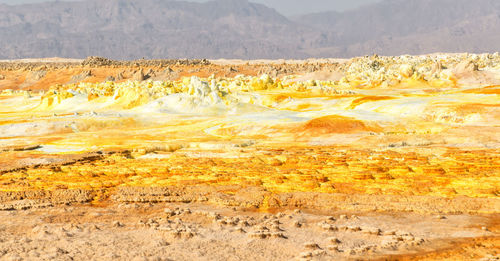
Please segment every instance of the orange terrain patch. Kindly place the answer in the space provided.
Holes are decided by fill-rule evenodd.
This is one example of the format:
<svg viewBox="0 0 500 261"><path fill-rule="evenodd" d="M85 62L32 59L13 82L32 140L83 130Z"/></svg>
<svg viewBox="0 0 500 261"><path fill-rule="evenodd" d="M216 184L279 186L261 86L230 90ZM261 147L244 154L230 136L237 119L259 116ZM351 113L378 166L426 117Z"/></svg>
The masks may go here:
<svg viewBox="0 0 500 261"><path fill-rule="evenodd" d="M483 94L495 94L500 95L500 86L496 85L494 86L490 86L488 87L471 89L463 91L463 93Z"/></svg>
<svg viewBox="0 0 500 261"><path fill-rule="evenodd" d="M394 97L388 96L369 96L365 97L359 98L353 101L349 107L349 109L354 109L358 106L364 103L375 101L388 100L395 99Z"/></svg>
<svg viewBox="0 0 500 261"><path fill-rule="evenodd" d="M315 135L327 134L332 133L352 133L372 131L377 131L380 127L370 127L366 125L363 121L358 120L354 118L341 116L337 115L330 115L310 120L304 124L300 130L300 131L309 133Z"/></svg>

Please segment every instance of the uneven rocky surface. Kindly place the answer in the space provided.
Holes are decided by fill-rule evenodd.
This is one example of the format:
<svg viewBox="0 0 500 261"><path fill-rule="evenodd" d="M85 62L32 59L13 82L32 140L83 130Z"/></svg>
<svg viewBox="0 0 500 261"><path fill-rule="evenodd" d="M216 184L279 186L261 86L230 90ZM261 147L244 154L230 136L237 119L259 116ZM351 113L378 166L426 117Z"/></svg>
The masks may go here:
<svg viewBox="0 0 500 261"><path fill-rule="evenodd" d="M429 56L361 57L348 60L266 61L189 60L117 61L96 57L84 60L8 61L0 65L0 196L0 260L79 260L83 259L126 260L227 260L256 259L279 260L437 259L466 260L471 259L496 260L499 254L500 176L500 114L499 105L500 57L496 54L438 54Z"/></svg>
<svg viewBox="0 0 500 261"><path fill-rule="evenodd" d="M498 254L498 238L493 236L497 231L482 230L481 225L494 229L488 221L498 216L449 215L437 217L409 213L404 215L351 213L347 212L322 212L292 209L262 213L239 208L209 207L203 204L145 203L121 204L95 206L77 205L0 212L0 251L3 260L80 260L84 259L125 260L210 260L218 259L233 260L301 260L364 259L368 257L375 259L384 259L399 253L415 254L428 252L430 256L438 249L446 249L459 243L463 248L475 248L470 258L493 257ZM470 238L482 238L480 245Z"/></svg>

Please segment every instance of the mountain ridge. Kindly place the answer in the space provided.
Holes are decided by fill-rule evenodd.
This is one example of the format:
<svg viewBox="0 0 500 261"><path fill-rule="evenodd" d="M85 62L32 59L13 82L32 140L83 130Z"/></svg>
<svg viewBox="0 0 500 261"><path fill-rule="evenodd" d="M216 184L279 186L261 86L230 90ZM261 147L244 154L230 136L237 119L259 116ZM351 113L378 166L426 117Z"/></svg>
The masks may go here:
<svg viewBox="0 0 500 261"><path fill-rule="evenodd" d="M492 0L479 0L472 2L465 0L388 0L344 12L325 12L287 18L271 8L244 0L218 0L202 3L179 1L147 0L113 0L107 1L90 0L82 2L55 2L10 6L0 4L0 59L9 59L49 57L61 57L82 58L94 55L120 59L157 58L206 58L265 59L324 57L350 57L377 53L385 55L416 54L435 52L490 52L499 51L495 44L500 40L500 8L500 2Z"/></svg>

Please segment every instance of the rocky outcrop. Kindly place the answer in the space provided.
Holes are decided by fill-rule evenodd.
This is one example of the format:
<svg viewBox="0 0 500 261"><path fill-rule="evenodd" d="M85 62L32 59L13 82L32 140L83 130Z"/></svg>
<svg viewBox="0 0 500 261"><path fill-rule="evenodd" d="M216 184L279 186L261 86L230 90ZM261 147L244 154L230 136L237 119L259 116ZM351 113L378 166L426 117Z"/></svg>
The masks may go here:
<svg viewBox="0 0 500 261"><path fill-rule="evenodd" d="M44 190L26 191L0 191L0 202L5 210L9 205L13 209L19 209L32 207L42 203L47 204L53 203L55 204L78 203L83 203L91 201L96 195L97 191L79 189L71 190L62 189L51 191Z"/></svg>
<svg viewBox="0 0 500 261"><path fill-rule="evenodd" d="M237 189L237 193L223 193L229 188L222 186L218 187L204 186L193 186L189 187L154 187L150 188L142 187L121 187L112 197L113 201L125 203L171 203L180 202L187 203L204 202L216 205L275 209L290 208L325 210L333 211L337 210L350 211L389 211L423 213L429 214L436 213L449 213L453 214L462 213L472 214L485 213L496 213L500 211L500 200L496 199L460 197L460 198L449 199L438 197L420 196L360 195L334 194L305 192L274 194L269 192L262 188L256 187L241 188L236 186L231 189Z"/></svg>

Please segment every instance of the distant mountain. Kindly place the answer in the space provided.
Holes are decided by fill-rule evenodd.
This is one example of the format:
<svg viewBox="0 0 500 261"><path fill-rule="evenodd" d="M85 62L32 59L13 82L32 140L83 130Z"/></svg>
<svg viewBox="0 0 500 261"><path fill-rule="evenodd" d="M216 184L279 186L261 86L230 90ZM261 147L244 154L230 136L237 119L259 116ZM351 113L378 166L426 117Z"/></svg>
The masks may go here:
<svg viewBox="0 0 500 261"><path fill-rule="evenodd" d="M57 2L14 6L0 5L0 59L50 57L54 56L80 58L93 55L119 59L154 58L240 58L245 59L268 58L344 57L376 53L391 55L409 53L413 54L435 52L491 52L500 51L500 0L389 0L343 13L327 12L287 18L268 7L243 0L217 0L204 3L164 0L89 0L81 2Z"/></svg>
<svg viewBox="0 0 500 261"><path fill-rule="evenodd" d="M194 57L213 58L223 57L242 58L256 57L275 58L286 57L291 55L295 57L306 57L306 53L300 51L299 35L308 34L305 29L301 30L292 22L272 9L263 5L250 3L244 0L220 0L204 3L158 0L91 0L82 2L58 2L38 4L9 6L4 5L0 6L0 58L43 57L51 56L74 57L80 58L92 55L104 56L117 59L145 58L190 58Z"/></svg>
<svg viewBox="0 0 500 261"><path fill-rule="evenodd" d="M387 55L412 54L419 54L437 52L493 52L500 51L500 1L496 0L388 0L342 13L334 12L328 12L304 15L293 19L303 25L307 25L323 32L324 37L321 48L310 54L315 56L332 55L346 57L375 53Z"/></svg>

